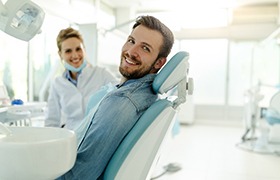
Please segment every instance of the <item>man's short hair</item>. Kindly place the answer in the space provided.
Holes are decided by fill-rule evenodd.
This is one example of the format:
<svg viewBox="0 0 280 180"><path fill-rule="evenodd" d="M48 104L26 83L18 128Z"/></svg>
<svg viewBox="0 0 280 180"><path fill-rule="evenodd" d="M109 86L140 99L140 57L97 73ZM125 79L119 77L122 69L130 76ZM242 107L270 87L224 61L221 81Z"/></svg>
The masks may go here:
<svg viewBox="0 0 280 180"><path fill-rule="evenodd" d="M172 31L158 19L152 16L146 15L148 16L139 16L136 20L135 25L134 23L133 28L134 30L137 26L142 25L150 29L160 32L163 37L163 43L160 48L160 51L158 55L157 59L163 57L167 57L171 51L172 47L174 43L174 37Z"/></svg>

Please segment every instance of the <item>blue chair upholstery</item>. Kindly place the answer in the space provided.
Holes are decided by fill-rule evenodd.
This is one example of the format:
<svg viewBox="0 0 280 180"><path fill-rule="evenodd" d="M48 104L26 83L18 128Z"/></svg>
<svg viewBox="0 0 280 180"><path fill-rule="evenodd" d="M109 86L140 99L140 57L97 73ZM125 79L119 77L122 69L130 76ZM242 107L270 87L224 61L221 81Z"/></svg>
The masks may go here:
<svg viewBox="0 0 280 180"><path fill-rule="evenodd" d="M270 101L270 104L268 108L265 113L265 118L270 125L279 124L280 124L280 91L277 92L277 93L273 95Z"/></svg>
<svg viewBox="0 0 280 180"><path fill-rule="evenodd" d="M177 106L186 100L186 92L187 74L189 66L188 61L189 56L187 52L181 51L174 55L161 70L156 77L153 83L153 89L155 92L163 95L175 87L178 87L178 95L177 99L172 101L168 99L168 96L164 96L148 108L124 139L115 152L107 166L104 175L104 180L125 180L130 179L137 180L150 179L151 172L160 154L160 150L168 133L170 133L175 119L176 109Z"/></svg>

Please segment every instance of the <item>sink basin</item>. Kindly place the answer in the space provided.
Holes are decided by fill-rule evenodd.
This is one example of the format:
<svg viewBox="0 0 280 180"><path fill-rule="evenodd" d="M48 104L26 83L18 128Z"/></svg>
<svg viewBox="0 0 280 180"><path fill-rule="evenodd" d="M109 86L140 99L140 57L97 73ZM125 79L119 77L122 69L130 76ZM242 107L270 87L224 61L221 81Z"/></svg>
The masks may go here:
<svg viewBox="0 0 280 180"><path fill-rule="evenodd" d="M41 127L8 127L0 123L0 180L13 180L17 179L26 180L52 180L60 176L72 168L76 160L77 148L77 142L75 132L68 130L59 128Z"/></svg>

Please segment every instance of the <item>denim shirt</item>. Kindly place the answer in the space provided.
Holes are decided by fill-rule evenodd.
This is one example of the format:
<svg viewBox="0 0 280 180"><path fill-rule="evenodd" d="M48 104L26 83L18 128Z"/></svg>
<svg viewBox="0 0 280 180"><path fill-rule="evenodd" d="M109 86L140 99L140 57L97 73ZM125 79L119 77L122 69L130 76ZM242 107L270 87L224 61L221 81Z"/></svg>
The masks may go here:
<svg viewBox="0 0 280 180"><path fill-rule="evenodd" d="M111 157L123 139L144 112L158 97L152 90L152 83L156 75L154 74L149 74L139 79L135 79L126 81L115 90L109 93L101 102L92 119L91 123L78 149L76 161L74 167L59 179L76 180L94 180L100 178L108 163Z"/></svg>

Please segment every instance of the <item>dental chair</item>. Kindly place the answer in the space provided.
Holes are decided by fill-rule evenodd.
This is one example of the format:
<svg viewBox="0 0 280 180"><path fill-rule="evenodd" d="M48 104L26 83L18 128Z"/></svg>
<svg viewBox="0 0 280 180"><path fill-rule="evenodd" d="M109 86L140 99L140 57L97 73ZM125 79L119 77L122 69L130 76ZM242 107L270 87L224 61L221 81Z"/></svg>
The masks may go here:
<svg viewBox="0 0 280 180"><path fill-rule="evenodd" d="M265 112L265 116L264 116L266 120L270 126L269 129L268 142L275 143L279 143L280 145L280 91L277 92L277 93L273 95L270 101L269 107L267 108Z"/></svg>
<svg viewBox="0 0 280 180"><path fill-rule="evenodd" d="M251 136L255 138L244 138L247 134L243 135L242 138L242 142L237 144L237 147L259 153L267 154L280 155L280 91L277 92L277 93L273 95L267 108L261 108L261 118L264 118L264 121L261 121L261 119L258 119L258 128L254 127L252 128L258 130L259 134L253 133ZM255 118L255 120L253 124L257 123ZM264 124L262 123L260 122L264 122Z"/></svg>
<svg viewBox="0 0 280 180"><path fill-rule="evenodd" d="M187 82L187 77L189 66L188 60L189 56L187 52L181 51L172 57L157 75L153 83L153 89L155 93L161 94L161 98L150 106L123 140L113 155L106 168L104 174L104 179L107 180L140 180L151 179L151 174L160 156L161 150L164 146L171 132L175 119L176 109L180 104L185 102L187 93L191 95L193 88L192 80L190 77ZM177 94L176 99L167 95L170 90L174 90L175 87Z"/></svg>

